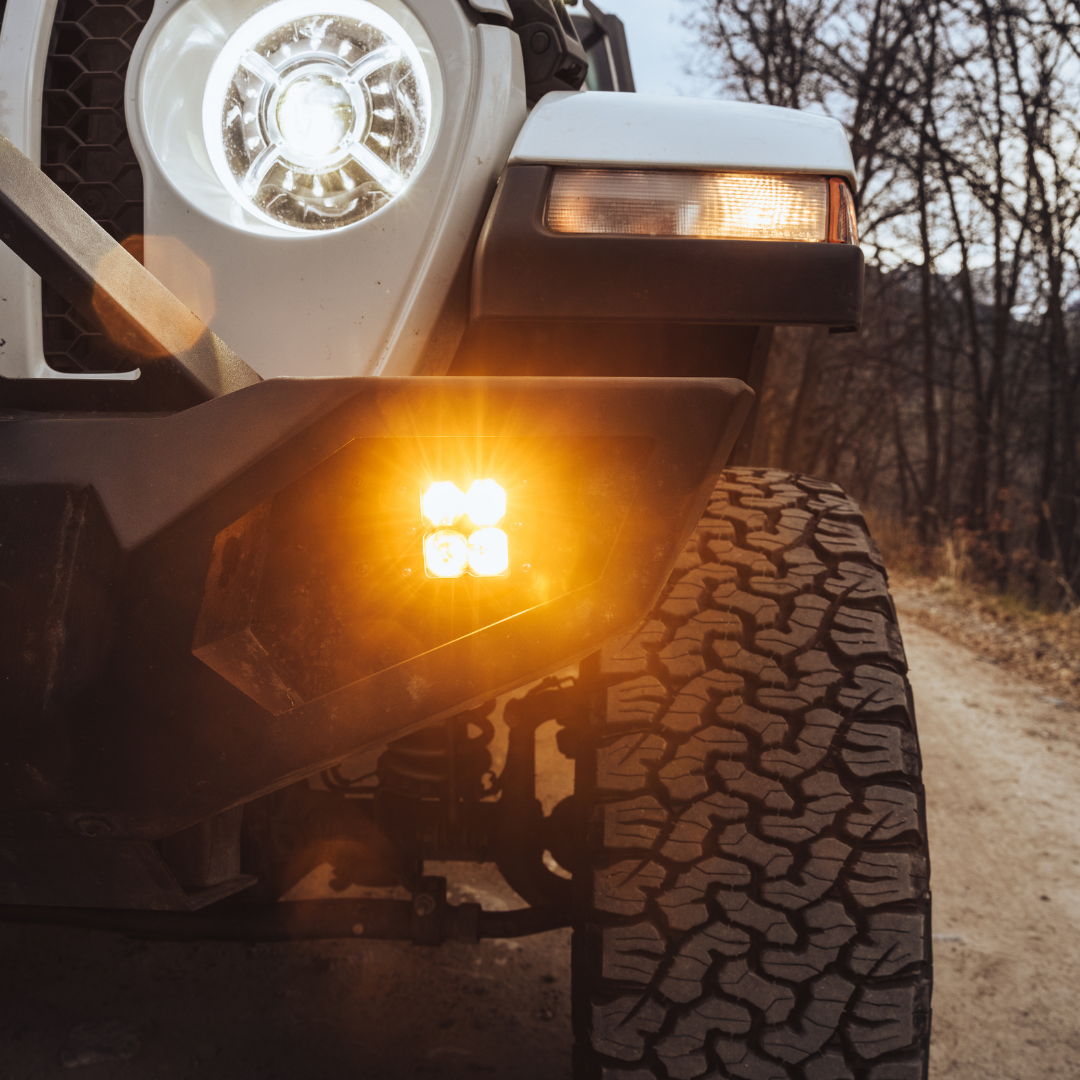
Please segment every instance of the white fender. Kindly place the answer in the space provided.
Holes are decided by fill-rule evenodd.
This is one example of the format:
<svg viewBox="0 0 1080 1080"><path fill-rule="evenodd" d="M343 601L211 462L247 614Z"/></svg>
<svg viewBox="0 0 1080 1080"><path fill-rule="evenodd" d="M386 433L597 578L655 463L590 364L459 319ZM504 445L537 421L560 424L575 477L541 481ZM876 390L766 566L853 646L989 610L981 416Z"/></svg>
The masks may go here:
<svg viewBox="0 0 1080 1080"><path fill-rule="evenodd" d="M510 155L509 164L540 164L630 168L753 171L845 176L854 184L854 164L843 126L832 118L796 110L740 102L608 92L559 92L546 95L531 112Z"/></svg>

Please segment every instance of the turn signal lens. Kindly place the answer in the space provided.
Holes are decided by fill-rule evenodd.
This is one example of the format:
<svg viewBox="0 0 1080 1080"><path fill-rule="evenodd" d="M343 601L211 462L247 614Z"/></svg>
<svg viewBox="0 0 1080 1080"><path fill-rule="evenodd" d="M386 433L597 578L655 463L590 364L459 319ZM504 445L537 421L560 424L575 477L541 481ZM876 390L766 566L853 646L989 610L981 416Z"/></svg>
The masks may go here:
<svg viewBox="0 0 1080 1080"><path fill-rule="evenodd" d="M466 512L466 497L452 481L434 482L422 497L422 511L425 519L433 526L446 526L451 525Z"/></svg>
<svg viewBox="0 0 1080 1080"><path fill-rule="evenodd" d="M830 178L830 223L829 238L830 242L858 245L857 221L853 194L844 178Z"/></svg>
<svg viewBox="0 0 1080 1080"><path fill-rule="evenodd" d="M424 550L425 568L429 576L440 578L456 578L463 575L470 561L470 546L463 534L454 530L442 529L428 534L424 539Z"/></svg>
<svg viewBox="0 0 1080 1080"><path fill-rule="evenodd" d="M501 528L488 527L472 532L468 542L468 565L471 572L478 576L491 577L504 575L509 569L508 536Z"/></svg>
<svg viewBox="0 0 1080 1080"><path fill-rule="evenodd" d="M804 241L826 241L829 237L829 183L824 177L726 172L560 169L555 172L545 220L550 230L563 233Z"/></svg>
<svg viewBox="0 0 1080 1080"><path fill-rule="evenodd" d="M492 479L478 479L473 482L465 498L466 512L473 523L480 526L491 526L496 524L506 515L506 495L502 487Z"/></svg>

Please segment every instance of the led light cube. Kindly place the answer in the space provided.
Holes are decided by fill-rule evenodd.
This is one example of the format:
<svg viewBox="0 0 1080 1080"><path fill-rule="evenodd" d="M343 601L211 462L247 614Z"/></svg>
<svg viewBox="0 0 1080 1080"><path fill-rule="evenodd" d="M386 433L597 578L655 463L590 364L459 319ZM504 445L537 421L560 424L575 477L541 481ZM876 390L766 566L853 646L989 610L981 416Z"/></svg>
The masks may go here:
<svg viewBox="0 0 1080 1080"><path fill-rule="evenodd" d="M466 497L452 481L434 482L422 497L422 511L425 518L432 526L450 526L466 512Z"/></svg>
<svg viewBox="0 0 1080 1080"><path fill-rule="evenodd" d="M474 479L466 495L451 481L435 481L422 496L423 517L431 528L423 540L425 568L429 577L444 579L461 577L466 571L477 577L501 577L509 573L508 535L502 529L494 527L507 513L506 492L494 479ZM466 537L466 523L459 520L467 516L471 524L481 526Z"/></svg>
<svg viewBox="0 0 1080 1080"><path fill-rule="evenodd" d="M509 565L508 536L501 528L488 527L477 530L470 535L468 542L468 567L474 575L486 577L502 576L507 572Z"/></svg>
<svg viewBox="0 0 1080 1080"><path fill-rule="evenodd" d="M494 526L506 515L506 495L504 490L494 479L476 479L471 485L465 498L466 511L471 521L478 526Z"/></svg>
<svg viewBox="0 0 1080 1080"><path fill-rule="evenodd" d="M426 573L433 577L446 579L461 577L469 566L470 555L469 544L464 535L456 530L441 529L425 535L423 547Z"/></svg>

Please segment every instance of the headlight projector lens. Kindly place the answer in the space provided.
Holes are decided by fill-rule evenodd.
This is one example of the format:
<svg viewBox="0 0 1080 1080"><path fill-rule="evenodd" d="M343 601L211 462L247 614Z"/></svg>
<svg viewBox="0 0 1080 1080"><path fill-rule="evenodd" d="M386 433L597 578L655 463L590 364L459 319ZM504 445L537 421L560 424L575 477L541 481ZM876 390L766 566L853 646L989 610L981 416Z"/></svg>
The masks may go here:
<svg viewBox="0 0 1080 1080"><path fill-rule="evenodd" d="M218 176L241 205L260 218L294 230L326 230L349 225L372 214L404 190L419 162L430 127L431 91L418 49L398 22L367 0L334 0L324 8L303 0L278 0L257 11L228 38L211 69L203 102L203 124L208 153Z"/></svg>

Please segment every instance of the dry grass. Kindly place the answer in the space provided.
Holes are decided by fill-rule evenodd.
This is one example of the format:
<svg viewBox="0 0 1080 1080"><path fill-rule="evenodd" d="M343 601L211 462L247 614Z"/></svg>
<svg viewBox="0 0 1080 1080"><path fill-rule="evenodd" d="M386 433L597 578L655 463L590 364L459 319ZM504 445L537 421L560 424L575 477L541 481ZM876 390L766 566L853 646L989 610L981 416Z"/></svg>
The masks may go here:
<svg viewBox="0 0 1080 1080"><path fill-rule="evenodd" d="M893 591L907 617L969 647L1045 688L1048 698L1080 708L1080 610L1052 611L1034 602L1017 590L1001 592L980 580L964 534L947 538L942 544L930 549L920 544L913 528L878 518L869 522L887 564Z"/></svg>

